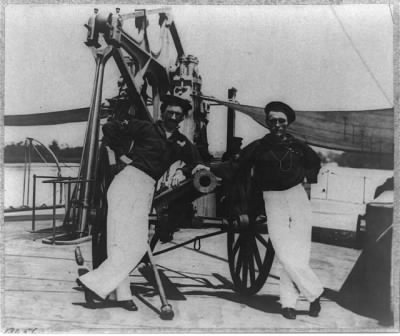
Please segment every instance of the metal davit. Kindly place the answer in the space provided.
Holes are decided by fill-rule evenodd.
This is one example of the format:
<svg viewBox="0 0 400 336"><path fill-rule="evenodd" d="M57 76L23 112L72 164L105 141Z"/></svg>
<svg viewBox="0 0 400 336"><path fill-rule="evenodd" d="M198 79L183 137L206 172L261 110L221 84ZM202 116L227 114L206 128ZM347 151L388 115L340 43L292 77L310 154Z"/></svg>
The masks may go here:
<svg viewBox="0 0 400 336"><path fill-rule="evenodd" d="M185 58L181 42L169 8L163 8L151 10L137 10L133 13L121 14L118 7L115 13L104 15L96 8L85 26L88 30L85 44L90 48L95 60L95 75L83 149L78 177L67 181L73 188L64 219L64 224L70 224L74 227L73 232L55 237L44 242L55 244L78 243L93 236L94 222L99 222L100 207L106 207L106 191L110 180L104 181L104 165L108 164L99 136L100 119L105 117L119 119L128 114L137 118L151 121L159 115L160 96L173 91L173 86L179 85L178 95L193 101L196 111L190 112L190 116L183 123L183 132L192 141L200 138L199 133L204 132L205 118L199 111L200 104L191 97L193 90L199 95L201 81L197 71L197 59L190 55ZM102 93L105 69L107 62L112 56L121 75L119 96L107 100L111 106L107 109L102 102ZM158 50L152 51L147 31L149 24L148 15L158 15L161 42ZM123 21L134 20L137 38L123 29ZM171 46L175 49L174 54L176 58L173 62L176 66L171 68L170 63L165 57L165 48ZM45 183L64 183L61 179L45 181ZM148 109L148 105L153 106L152 114ZM200 139L196 143L204 148ZM149 87L153 91L147 94ZM174 43L170 45L169 39Z"/></svg>
<svg viewBox="0 0 400 336"><path fill-rule="evenodd" d="M79 191L78 199L82 200L82 207L79 216L79 231L81 238L85 232L88 220L88 216L91 206L93 183L95 179L96 165L98 154L99 131L100 119L100 113L102 94L102 90L105 65L111 55L112 47L108 46L102 50L97 50L94 52L96 63L96 69L92 99L90 107L89 117L81 162L81 166L79 175L82 181L80 190Z"/></svg>

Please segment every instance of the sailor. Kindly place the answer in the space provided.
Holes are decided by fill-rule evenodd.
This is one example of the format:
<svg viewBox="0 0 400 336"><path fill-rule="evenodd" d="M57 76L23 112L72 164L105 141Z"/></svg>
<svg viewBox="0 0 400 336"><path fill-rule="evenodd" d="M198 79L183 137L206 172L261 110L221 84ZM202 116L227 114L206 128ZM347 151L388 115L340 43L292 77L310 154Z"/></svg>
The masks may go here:
<svg viewBox="0 0 400 336"><path fill-rule="evenodd" d="M161 113L162 120L155 123L141 120L133 119L123 125L113 121L106 123L103 128L105 140L109 146L119 154L122 152L121 148L125 147L127 139L133 141L130 151L122 157L126 165L114 178L107 192L108 207L107 224L107 247L108 257L98 268L78 278L77 283L85 289L85 301L92 308L96 306L96 302L115 297L115 305L131 311L136 311L137 307L132 298L130 287L129 274L139 262L147 250L148 238L148 215L150 211L156 182L173 163L179 160L183 161L187 164L176 171L172 179L172 185L176 185L199 170L209 168L202 164L201 158L196 148L178 129L180 123L191 108L190 102L175 96L167 95L162 98Z"/></svg>
<svg viewBox="0 0 400 336"><path fill-rule="evenodd" d="M261 189L267 218L269 236L282 267L280 278L280 292L281 312L284 317L290 319L296 319L296 304L300 292L310 303L309 315L316 318L321 310L320 298L324 290L320 281L309 265L311 245L312 215L310 202L303 186L303 182L316 183L320 165L320 160L317 154L306 144L287 133L288 126L295 121L295 113L291 107L282 102L271 102L265 106L266 123L271 133L252 143L242 150L237 165L252 167L255 185Z"/></svg>

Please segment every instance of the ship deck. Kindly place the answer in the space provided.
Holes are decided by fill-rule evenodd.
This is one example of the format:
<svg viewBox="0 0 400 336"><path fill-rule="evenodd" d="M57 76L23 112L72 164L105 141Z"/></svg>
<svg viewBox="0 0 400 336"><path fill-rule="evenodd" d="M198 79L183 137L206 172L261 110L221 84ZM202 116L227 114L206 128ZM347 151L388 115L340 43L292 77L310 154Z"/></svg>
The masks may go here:
<svg viewBox="0 0 400 336"><path fill-rule="evenodd" d="M159 318L160 300L154 287L146 274L134 270L131 274L131 286L139 311L129 312L119 308L89 309L85 307L83 294L75 283L78 271L74 256L75 245L50 245L42 243L42 238L50 236L51 220L42 219L37 222L37 233L31 233L31 221L17 220L5 222L3 228L4 255L3 310L2 330L8 332L37 332L90 333L111 332L115 333L184 332L317 332L391 331L389 327L382 326L374 319L359 315L340 305L336 300L341 288L361 253L358 249L313 242L311 264L326 288L326 294L322 300L322 311L318 319L307 316L308 304L304 298L300 298L297 309L299 314L296 320L287 320L280 315L279 294L279 263L275 260L268 279L261 291L250 297L243 297L233 291L227 259L226 239L225 234L202 240L201 249L197 250L190 245L155 257L161 271L166 293L175 315L173 320L165 321ZM182 229L176 233L173 242L161 245L164 248L212 230ZM80 244L86 267L91 268L91 241Z"/></svg>

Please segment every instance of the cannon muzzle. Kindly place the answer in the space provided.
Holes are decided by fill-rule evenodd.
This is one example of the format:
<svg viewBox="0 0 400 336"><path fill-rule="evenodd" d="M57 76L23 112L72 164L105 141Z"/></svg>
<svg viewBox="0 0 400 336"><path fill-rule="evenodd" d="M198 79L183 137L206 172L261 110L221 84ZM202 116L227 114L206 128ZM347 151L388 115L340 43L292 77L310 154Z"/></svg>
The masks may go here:
<svg viewBox="0 0 400 336"><path fill-rule="evenodd" d="M193 186L196 190L202 194L207 194L214 191L217 185L217 180L215 175L209 171L205 170L200 170L194 175L193 180Z"/></svg>
<svg viewBox="0 0 400 336"><path fill-rule="evenodd" d="M200 170L191 178L184 181L175 188L170 188L166 190L155 196L153 203L154 208L159 209L173 203L183 202L187 203L193 201L198 198L214 191L218 184L216 176L212 172L205 170Z"/></svg>

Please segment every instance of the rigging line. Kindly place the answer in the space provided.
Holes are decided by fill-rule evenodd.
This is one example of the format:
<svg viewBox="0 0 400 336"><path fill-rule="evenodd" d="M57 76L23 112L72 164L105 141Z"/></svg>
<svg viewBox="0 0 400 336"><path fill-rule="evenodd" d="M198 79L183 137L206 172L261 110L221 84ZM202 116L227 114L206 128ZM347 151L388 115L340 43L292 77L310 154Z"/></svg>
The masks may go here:
<svg viewBox="0 0 400 336"><path fill-rule="evenodd" d="M44 163L48 163L46 159L44 158L36 147L36 146L33 145L33 148L35 151L37 153Z"/></svg>
<svg viewBox="0 0 400 336"><path fill-rule="evenodd" d="M375 76L360 52L355 45L351 37L347 31L346 30L342 22L338 16L333 6L329 6L331 9L341 28L343 32L346 36L351 44L353 48L359 57L361 61L374 81L378 88L384 96L389 104L391 105L389 106L393 106L393 103L387 95L383 88Z"/></svg>
<svg viewBox="0 0 400 336"><path fill-rule="evenodd" d="M68 168L74 168L77 166L71 166L64 162L60 162L60 166Z"/></svg>
<svg viewBox="0 0 400 336"><path fill-rule="evenodd" d="M392 20L392 23L394 23L394 19L391 5L391 0L388 0L388 5Z"/></svg>

